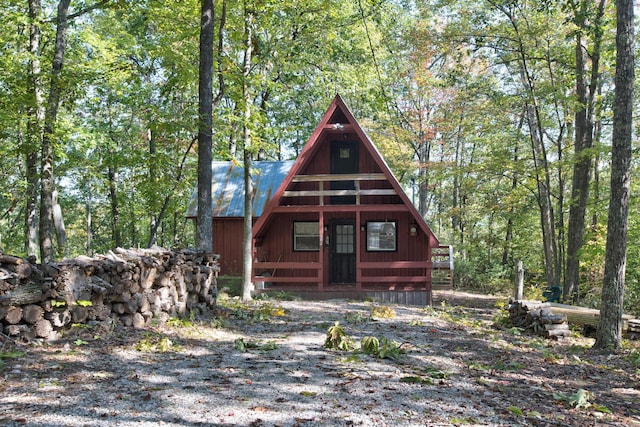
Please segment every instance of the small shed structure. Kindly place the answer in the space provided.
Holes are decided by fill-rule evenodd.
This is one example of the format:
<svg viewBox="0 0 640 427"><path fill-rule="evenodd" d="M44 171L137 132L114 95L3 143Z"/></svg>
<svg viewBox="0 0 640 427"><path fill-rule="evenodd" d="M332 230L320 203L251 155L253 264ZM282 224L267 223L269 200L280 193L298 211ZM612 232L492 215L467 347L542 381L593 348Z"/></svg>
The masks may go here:
<svg viewBox="0 0 640 427"><path fill-rule="evenodd" d="M254 245L253 280L258 291L282 290L313 299L364 297L373 297L388 301L420 305L431 304L433 257L450 252L448 247L443 247L412 203L372 142L364 132L340 96L336 96L295 162L255 162L255 186L253 239ZM214 164L214 180L212 192L214 201L213 248L220 253L221 274L239 274L242 264L242 187L229 188L227 184L241 181L242 169L238 164ZM195 216L195 201L191 200L188 216ZM437 267L449 266L448 262L436 261ZM226 210L238 216L229 216L222 212L223 205Z"/></svg>

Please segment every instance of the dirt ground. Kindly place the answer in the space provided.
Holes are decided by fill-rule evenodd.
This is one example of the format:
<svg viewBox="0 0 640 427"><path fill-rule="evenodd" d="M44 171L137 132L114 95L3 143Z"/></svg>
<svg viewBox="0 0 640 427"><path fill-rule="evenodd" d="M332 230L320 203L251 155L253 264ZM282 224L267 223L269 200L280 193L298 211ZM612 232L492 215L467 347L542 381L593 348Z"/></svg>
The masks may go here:
<svg viewBox="0 0 640 427"><path fill-rule="evenodd" d="M435 294L433 307L410 307L369 302L339 300L322 302L265 300L246 305L228 299L214 318L212 313L193 313L192 319L175 319L140 330L118 328L100 329L73 328L59 342L24 345L5 340L0 355L0 426L157 426L445 426L449 425L550 426L640 426L640 350L629 348L617 354L600 354L591 350L592 340L578 335L557 342L528 335L519 330L495 324L505 312L499 310L500 298L453 292L440 292ZM327 349L327 332L337 321L353 349ZM368 337L375 337L381 345L369 354L362 348Z"/></svg>

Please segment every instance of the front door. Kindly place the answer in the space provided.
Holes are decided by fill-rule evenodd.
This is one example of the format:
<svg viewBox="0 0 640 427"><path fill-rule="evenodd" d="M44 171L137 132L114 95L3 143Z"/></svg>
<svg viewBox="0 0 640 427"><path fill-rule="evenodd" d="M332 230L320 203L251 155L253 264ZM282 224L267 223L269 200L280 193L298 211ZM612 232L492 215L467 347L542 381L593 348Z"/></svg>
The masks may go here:
<svg viewBox="0 0 640 427"><path fill-rule="evenodd" d="M355 220L334 220L330 222L330 260L329 265L330 271L329 276L331 284L348 283L355 283L356 279L356 263L355 226Z"/></svg>
<svg viewBox="0 0 640 427"><path fill-rule="evenodd" d="M354 141L331 141L330 164L330 174L354 174L358 173L358 144ZM331 181L331 190L355 190L355 184L352 179L347 181ZM356 200L356 196L331 196L331 204L355 204Z"/></svg>

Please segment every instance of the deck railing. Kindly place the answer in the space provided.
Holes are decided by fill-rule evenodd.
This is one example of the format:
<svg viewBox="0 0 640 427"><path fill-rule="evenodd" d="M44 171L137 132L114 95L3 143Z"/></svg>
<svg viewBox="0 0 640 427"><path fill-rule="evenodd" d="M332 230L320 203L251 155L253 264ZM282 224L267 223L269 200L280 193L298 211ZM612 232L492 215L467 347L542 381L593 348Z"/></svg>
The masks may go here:
<svg viewBox="0 0 640 427"><path fill-rule="evenodd" d="M429 282L432 265L431 261L394 261L392 262L360 262L356 267L356 279L355 288L365 290L375 284L411 284L415 287L426 288ZM275 284L288 284L292 283L310 285L315 285L318 290L322 290L324 285L324 278L322 274L322 264L317 262L259 262L253 264L255 275L252 281ZM305 271L310 274L303 276L295 274L284 276L276 274L278 270ZM369 271L382 269L386 270L385 276L365 274ZM421 270L421 274L406 274L408 269Z"/></svg>
<svg viewBox="0 0 640 427"><path fill-rule="evenodd" d="M296 183L312 183L315 188L304 190L289 190L283 192L283 196L292 198L297 197L319 197L319 206L325 205L325 197L340 196L355 196L355 204L360 205L362 196L390 196L397 195L397 192L392 188L381 188L360 189L360 183L364 181L369 182L373 182L388 183L387 177L382 173L366 173L362 174L329 174L299 175L295 176L292 181ZM334 182L343 182L346 181L354 181L354 189L337 189L325 188L325 184L329 183L328 188Z"/></svg>
<svg viewBox="0 0 640 427"><path fill-rule="evenodd" d="M429 281L432 289L453 289L453 250L451 246L443 245L433 249L432 261L401 261L379 262L359 262L356 267L356 277L355 288L364 290L375 284L392 284L396 283L413 284L417 287L427 287ZM257 262L253 264L254 270L253 282L259 282L277 284L302 284L322 290L324 285L323 264L319 262ZM386 270L385 275L366 274L374 270ZM276 274L280 270L290 270L292 274L284 276ZM422 271L418 274L406 274L409 269ZM303 271L307 273L303 275L297 274Z"/></svg>
<svg viewBox="0 0 640 427"><path fill-rule="evenodd" d="M439 290L449 290L453 289L454 258L453 251L453 247L449 245L441 245L432 250L432 254L433 268L431 276L432 276L432 289Z"/></svg>

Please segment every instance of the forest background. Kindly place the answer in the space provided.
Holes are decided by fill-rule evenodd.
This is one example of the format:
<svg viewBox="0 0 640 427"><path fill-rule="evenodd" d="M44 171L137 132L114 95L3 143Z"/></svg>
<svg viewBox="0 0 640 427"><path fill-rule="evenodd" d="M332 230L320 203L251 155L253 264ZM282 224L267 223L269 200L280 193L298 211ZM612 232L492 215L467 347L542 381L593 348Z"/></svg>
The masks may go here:
<svg viewBox="0 0 640 427"><path fill-rule="evenodd" d="M493 293L510 289L517 260L525 262L527 297L539 298L547 285L562 285L565 299L596 307L599 302L603 276L608 206L615 61L615 8L611 1L599 0L449 0L431 1L355 0L348 2L317 0L216 0L214 10L213 160L242 160L246 148L253 158L295 159L336 92L344 98L442 243L453 245L456 254L455 287ZM198 86L200 2L195 0L90 1L0 0L0 177L0 247L4 252L47 259L105 252L113 247L195 246L194 225L184 214L197 180ZM624 303L627 311L640 315L640 258L637 183L632 181Z"/></svg>

